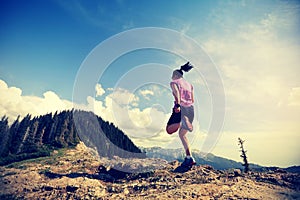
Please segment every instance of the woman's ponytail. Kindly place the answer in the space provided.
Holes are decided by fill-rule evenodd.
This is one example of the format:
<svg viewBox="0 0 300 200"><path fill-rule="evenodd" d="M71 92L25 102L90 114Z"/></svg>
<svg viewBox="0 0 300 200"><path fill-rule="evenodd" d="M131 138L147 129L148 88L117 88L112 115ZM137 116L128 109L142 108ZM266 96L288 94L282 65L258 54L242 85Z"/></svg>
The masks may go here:
<svg viewBox="0 0 300 200"><path fill-rule="evenodd" d="M180 71L185 71L186 72L190 71L193 67L188 61L187 63L181 66Z"/></svg>
<svg viewBox="0 0 300 200"><path fill-rule="evenodd" d="M191 70L193 67L188 61L187 63L181 66L180 69L178 69L173 71L173 76L176 75L179 77L182 77L183 75L183 71L187 72Z"/></svg>

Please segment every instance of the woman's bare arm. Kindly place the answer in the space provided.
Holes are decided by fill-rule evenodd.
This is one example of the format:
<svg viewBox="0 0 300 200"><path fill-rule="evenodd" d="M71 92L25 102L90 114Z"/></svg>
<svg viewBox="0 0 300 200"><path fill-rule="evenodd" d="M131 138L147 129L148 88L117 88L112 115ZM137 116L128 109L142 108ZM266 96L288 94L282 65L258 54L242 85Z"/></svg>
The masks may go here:
<svg viewBox="0 0 300 200"><path fill-rule="evenodd" d="M172 93L175 99L176 104L180 104L181 102L180 103L181 97L180 99L180 94L178 86L174 83L171 83Z"/></svg>
<svg viewBox="0 0 300 200"><path fill-rule="evenodd" d="M192 86L191 99L192 99L192 103L194 103L194 91Z"/></svg>

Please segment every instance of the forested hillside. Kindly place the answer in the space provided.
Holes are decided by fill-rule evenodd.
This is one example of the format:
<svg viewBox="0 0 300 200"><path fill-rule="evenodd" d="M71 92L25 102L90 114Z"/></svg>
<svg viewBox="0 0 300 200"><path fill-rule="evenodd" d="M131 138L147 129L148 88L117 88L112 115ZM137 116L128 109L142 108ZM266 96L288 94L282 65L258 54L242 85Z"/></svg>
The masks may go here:
<svg viewBox="0 0 300 200"><path fill-rule="evenodd" d="M97 150L99 156L104 156L111 157L116 155L120 157L128 157L133 155L141 157L146 157L132 142L125 134L111 123L105 121L91 112L69 110L71 111L63 111L59 113L51 113L38 117L34 117L28 115L22 119L18 118L10 125L9 125L7 116L2 117L0 121L0 165L7 164L11 162L18 161L25 159L49 155L51 150L57 148L72 147L79 143L80 139L88 143ZM133 152L138 154L128 154L128 152Z"/></svg>

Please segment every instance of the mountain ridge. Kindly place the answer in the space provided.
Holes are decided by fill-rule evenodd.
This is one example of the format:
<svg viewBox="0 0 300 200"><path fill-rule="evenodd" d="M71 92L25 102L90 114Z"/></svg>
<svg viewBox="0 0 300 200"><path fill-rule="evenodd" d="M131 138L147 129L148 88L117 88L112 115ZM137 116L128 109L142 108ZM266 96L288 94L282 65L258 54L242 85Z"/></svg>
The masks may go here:
<svg viewBox="0 0 300 200"><path fill-rule="evenodd" d="M192 150L193 154L193 156L198 165L209 165L213 167L218 170L238 169L243 170L242 162L234 161L236 160L228 159L223 157L217 156L211 153L205 153L198 150ZM150 158L159 158L164 159L170 162L170 161L177 160L181 162L184 160L184 153L182 149L182 148L175 149L171 149L159 147L149 147L145 148L143 147L139 147L143 150L142 151L146 152L146 156ZM269 166L264 166L256 164L250 163L250 169L253 171L259 171L280 170L280 169L293 173L300 173L300 166L293 166L282 168L283 167Z"/></svg>
<svg viewBox="0 0 300 200"><path fill-rule="evenodd" d="M0 120L0 165L5 165L17 161L44 156L49 156L54 149L69 147L74 147L82 140L86 145L94 149L99 156L104 156L111 157L115 155L122 157L146 157L140 150L130 139L127 135L113 124L103 120L101 117L97 116L92 112L77 110L66 110L61 112L49 113L41 116L33 117L29 114L20 120L19 117L10 125L8 125L8 118L4 116Z"/></svg>

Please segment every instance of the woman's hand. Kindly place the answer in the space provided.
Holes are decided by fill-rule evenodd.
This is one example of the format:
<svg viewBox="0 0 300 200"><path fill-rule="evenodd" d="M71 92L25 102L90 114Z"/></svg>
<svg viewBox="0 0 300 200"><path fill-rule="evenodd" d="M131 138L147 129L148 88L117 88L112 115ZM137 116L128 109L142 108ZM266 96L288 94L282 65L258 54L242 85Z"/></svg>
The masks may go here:
<svg viewBox="0 0 300 200"><path fill-rule="evenodd" d="M178 103L174 102L175 103L174 108L173 108L175 113L179 113L180 111L180 104L177 102Z"/></svg>
<svg viewBox="0 0 300 200"><path fill-rule="evenodd" d="M174 111L175 113L179 113L180 111L180 107L174 107Z"/></svg>

